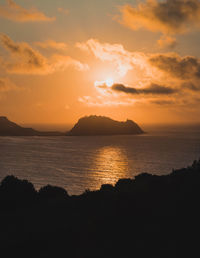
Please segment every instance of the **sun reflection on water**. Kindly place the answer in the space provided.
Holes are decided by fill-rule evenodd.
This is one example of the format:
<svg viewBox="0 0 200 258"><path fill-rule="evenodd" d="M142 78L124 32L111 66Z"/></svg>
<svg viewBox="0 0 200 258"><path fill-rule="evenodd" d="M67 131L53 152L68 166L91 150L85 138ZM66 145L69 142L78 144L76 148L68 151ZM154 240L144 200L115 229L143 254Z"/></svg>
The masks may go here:
<svg viewBox="0 0 200 258"><path fill-rule="evenodd" d="M99 187L103 184L115 184L118 179L127 177L128 175L128 160L126 156L126 154L124 150L118 147L112 146L107 146L101 148L97 150L95 157L91 165L92 166L91 171L95 171L88 175L90 178L91 182L93 186L91 188L97 189Z"/></svg>

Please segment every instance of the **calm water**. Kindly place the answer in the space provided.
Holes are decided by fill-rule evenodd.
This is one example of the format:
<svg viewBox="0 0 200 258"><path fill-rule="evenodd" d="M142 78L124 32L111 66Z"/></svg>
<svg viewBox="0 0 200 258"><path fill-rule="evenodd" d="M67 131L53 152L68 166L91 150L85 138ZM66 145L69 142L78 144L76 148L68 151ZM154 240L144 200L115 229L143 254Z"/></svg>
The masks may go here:
<svg viewBox="0 0 200 258"><path fill-rule="evenodd" d="M172 168L180 168L191 164L193 160L200 158L200 130L180 132L168 129L167 131L149 133L141 136L112 136L84 137L0 137L0 179L4 178L7 174L12 174L24 179L27 179L34 183L37 189L44 185L49 184L65 187L70 194L78 194L82 192L86 189L98 189L101 184L110 183L114 184L119 178L132 178L136 175L142 172L146 172L158 174L166 174L171 172Z"/></svg>

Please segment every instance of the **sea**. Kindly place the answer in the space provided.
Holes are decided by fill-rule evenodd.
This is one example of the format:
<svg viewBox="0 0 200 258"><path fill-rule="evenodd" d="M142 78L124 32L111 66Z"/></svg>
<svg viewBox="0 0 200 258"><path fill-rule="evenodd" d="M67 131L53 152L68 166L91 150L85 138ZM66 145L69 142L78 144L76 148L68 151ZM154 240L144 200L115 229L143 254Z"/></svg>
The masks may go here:
<svg viewBox="0 0 200 258"><path fill-rule="evenodd" d="M114 184L121 178L132 178L141 173L148 173L160 175L169 174L173 169L177 169L191 165L193 161L200 158L200 126L150 126L143 129L147 132L142 135L99 136L77 137L64 136L52 137L0 137L0 180L9 175L14 175L21 179L26 179L32 182L37 190L48 184L65 188L70 195L77 195L82 193L86 190L92 190L99 189L102 184Z"/></svg>

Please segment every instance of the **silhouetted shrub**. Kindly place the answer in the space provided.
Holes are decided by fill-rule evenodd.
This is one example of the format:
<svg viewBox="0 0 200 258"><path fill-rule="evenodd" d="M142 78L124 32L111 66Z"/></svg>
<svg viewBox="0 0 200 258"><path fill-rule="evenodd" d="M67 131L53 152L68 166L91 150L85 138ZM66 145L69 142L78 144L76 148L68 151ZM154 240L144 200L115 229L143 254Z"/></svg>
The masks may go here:
<svg viewBox="0 0 200 258"><path fill-rule="evenodd" d="M192 165L192 169L199 170L200 170L200 158L197 162L197 160L194 161Z"/></svg>
<svg viewBox="0 0 200 258"><path fill-rule="evenodd" d="M200 188L200 173L199 162L194 162L192 166L184 169L175 170L170 175L160 176L145 174L138 175L133 179L120 179L114 187L108 184L103 185L99 190L94 191L86 190L82 195L69 197L66 191L62 188L49 185L41 188L38 194L39 201L28 209L7 210L0 213L1 229L0 233L1 251L2 257L17 257L26 258L28 253L30 258L37 257L65 257L100 258L104 257L115 258L149 257L160 258L199 257L198 235L200 226L199 218L200 214L199 204ZM14 198L18 201L8 205L13 206L33 188L26 180L20 180L14 177L8 177L3 180L0 189L0 197L5 196Z"/></svg>
<svg viewBox="0 0 200 258"><path fill-rule="evenodd" d="M7 206L11 205L16 206L20 204L20 203L24 205L26 204L28 205L32 203L37 197L37 193L32 183L31 183L26 180L21 180L14 176L6 176L2 181L0 187L0 198L5 204L7 201Z"/></svg>
<svg viewBox="0 0 200 258"><path fill-rule="evenodd" d="M147 173L144 173L140 174L136 176L135 177L136 182L137 181L140 180L145 181L150 179L154 176L151 174Z"/></svg>
<svg viewBox="0 0 200 258"><path fill-rule="evenodd" d="M69 197L69 196L66 190L60 187L53 186L49 185L42 187L39 191L39 198L42 199L58 199L63 200Z"/></svg>
<svg viewBox="0 0 200 258"><path fill-rule="evenodd" d="M85 195L91 194L89 193L93 192L89 189L85 189L86 190L82 193L83 197Z"/></svg>
<svg viewBox="0 0 200 258"><path fill-rule="evenodd" d="M130 179L119 179L118 181L115 185L115 189L120 192L131 192L132 188L133 188L134 180L133 180L129 178Z"/></svg>
<svg viewBox="0 0 200 258"><path fill-rule="evenodd" d="M113 192L115 189L113 185L109 184L103 184L100 189L100 191L111 192Z"/></svg>

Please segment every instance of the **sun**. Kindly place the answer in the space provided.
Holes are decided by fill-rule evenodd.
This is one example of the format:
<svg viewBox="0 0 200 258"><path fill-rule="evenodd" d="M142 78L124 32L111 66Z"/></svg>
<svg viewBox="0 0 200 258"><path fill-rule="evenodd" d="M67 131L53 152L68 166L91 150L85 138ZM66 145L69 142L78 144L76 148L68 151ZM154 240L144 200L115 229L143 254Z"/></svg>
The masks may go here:
<svg viewBox="0 0 200 258"><path fill-rule="evenodd" d="M106 87L110 87L113 86L114 82L115 81L111 78L107 78L105 81L105 84L108 86Z"/></svg>
<svg viewBox="0 0 200 258"><path fill-rule="evenodd" d="M105 86L110 87L112 87L114 83L114 82L113 78L107 78L106 80L100 81L95 81L94 83L95 87Z"/></svg>

